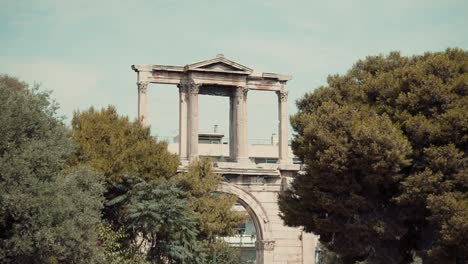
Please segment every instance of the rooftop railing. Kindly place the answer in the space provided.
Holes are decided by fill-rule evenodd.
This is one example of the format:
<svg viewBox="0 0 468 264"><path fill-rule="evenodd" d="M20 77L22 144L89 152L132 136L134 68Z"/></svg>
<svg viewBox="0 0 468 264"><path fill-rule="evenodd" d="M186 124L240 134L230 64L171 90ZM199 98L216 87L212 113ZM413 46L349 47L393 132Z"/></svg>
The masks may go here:
<svg viewBox="0 0 468 264"><path fill-rule="evenodd" d="M277 142L274 143L276 144L272 144L272 143L271 139L248 139L249 146L250 145L276 145L279 143ZM156 136L157 140L160 141L165 141L169 143L178 143L178 141L177 137L171 136ZM229 138L223 138L222 142L216 141L202 140L198 142L201 144L229 144ZM291 145L291 140L289 140L287 145Z"/></svg>

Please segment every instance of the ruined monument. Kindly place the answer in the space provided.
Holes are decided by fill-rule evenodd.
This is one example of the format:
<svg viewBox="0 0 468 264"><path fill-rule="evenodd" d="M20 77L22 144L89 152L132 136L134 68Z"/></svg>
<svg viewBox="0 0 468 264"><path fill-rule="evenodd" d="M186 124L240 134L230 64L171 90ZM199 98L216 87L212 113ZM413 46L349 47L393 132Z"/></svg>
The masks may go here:
<svg viewBox="0 0 468 264"><path fill-rule="evenodd" d="M219 53L216 58L183 66L150 65L152 64L132 65L132 69L138 74L137 82L138 88L138 116L143 125L147 124L148 111L147 90L149 83L172 84L177 85L179 92L179 130L178 151L181 161L180 170L186 169L189 162L199 157L198 95L228 96L230 100L229 129L228 160L214 163L216 171L224 176L224 181L219 187L219 191L235 195L248 212L253 220L257 234L256 245L256 264L265 264L315 263L314 255L317 237L298 228L286 227L278 215L277 194L287 187L288 182L299 170L299 165L293 164L288 141L288 91L286 85L291 76L273 73L258 73L247 67L227 59ZM249 90L260 90L276 92L278 99L278 111L279 123L278 128L279 142L273 146L277 157L277 164L255 163L253 151L249 151L248 136L248 114L247 103Z"/></svg>

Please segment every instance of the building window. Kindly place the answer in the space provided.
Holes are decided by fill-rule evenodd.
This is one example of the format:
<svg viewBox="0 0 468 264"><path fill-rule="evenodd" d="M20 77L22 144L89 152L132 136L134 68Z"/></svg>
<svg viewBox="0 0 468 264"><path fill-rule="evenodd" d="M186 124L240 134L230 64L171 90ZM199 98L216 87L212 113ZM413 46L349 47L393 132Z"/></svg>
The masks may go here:
<svg viewBox="0 0 468 264"><path fill-rule="evenodd" d="M260 158L256 157L255 159L255 163L257 164L261 163L265 163L274 164L278 162L278 159L276 158Z"/></svg>
<svg viewBox="0 0 468 264"><path fill-rule="evenodd" d="M222 139L223 135L217 135L203 134L199 134L198 141L201 144L222 144Z"/></svg>

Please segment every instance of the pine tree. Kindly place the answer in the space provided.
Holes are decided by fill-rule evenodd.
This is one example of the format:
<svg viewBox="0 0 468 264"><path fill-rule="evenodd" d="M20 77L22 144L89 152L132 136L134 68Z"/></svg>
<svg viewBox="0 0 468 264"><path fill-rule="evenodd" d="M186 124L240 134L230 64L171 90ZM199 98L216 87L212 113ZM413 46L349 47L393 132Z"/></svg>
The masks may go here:
<svg viewBox="0 0 468 264"><path fill-rule="evenodd" d="M292 188L280 197L280 209L286 224L293 226L304 226L306 230L318 234L322 243L341 256L345 263L352 263L357 260L366 260L372 263L411 263L414 253L422 257L424 263L450 263L463 262L468 256L468 177L466 170L468 138L468 52L458 49L449 49L444 52L427 53L420 56L404 57L395 51L387 56L372 56L357 62L347 74L329 76L327 85L307 94L296 103L300 111L290 119L296 133L292 146L295 153L306 165L305 174L297 177L292 184Z"/></svg>
<svg viewBox="0 0 468 264"><path fill-rule="evenodd" d="M135 236L137 242L143 249L148 251L148 258L154 261L164 263L203 263L204 257L202 243L197 240L198 229L196 216L189 206L184 192L177 187L173 181L146 182L142 181L134 186L134 188L127 194L129 198L125 227L137 236Z"/></svg>

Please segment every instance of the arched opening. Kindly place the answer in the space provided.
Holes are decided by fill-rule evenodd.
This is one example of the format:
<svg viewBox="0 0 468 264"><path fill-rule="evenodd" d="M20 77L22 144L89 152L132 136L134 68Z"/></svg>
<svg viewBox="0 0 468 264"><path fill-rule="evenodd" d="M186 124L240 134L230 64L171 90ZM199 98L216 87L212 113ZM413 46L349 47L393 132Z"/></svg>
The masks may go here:
<svg viewBox="0 0 468 264"><path fill-rule="evenodd" d="M255 238L256 260L255 264L267 264L266 260L269 257L266 257L267 251L271 251L271 248L267 248L262 244L266 241L272 241L272 237L269 219L264 208L262 207L260 203L253 195L239 187L235 185L226 182L222 182L218 187L218 191L221 192L234 195L237 197L239 204L243 206L249 215L255 228L256 234Z"/></svg>
<svg viewBox="0 0 468 264"><path fill-rule="evenodd" d="M245 222L237 227L234 234L230 236L222 237L222 239L226 242L232 247L236 249L240 256L241 263L250 264L256 264L256 251L257 231L252 215L248 213L247 208L238 202L233 206L232 210L248 215Z"/></svg>

